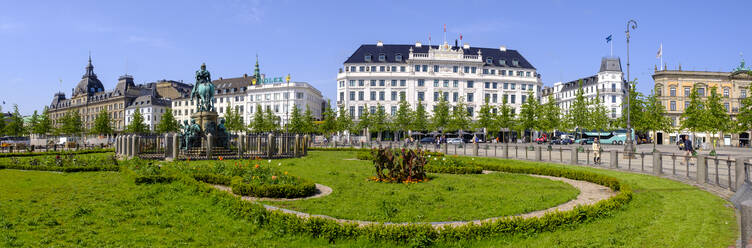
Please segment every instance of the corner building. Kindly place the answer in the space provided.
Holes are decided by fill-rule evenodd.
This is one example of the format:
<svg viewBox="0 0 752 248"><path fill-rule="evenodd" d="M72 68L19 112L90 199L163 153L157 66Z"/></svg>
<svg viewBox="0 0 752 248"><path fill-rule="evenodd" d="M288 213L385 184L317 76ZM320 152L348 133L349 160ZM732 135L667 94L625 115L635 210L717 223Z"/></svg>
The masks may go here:
<svg viewBox="0 0 752 248"><path fill-rule="evenodd" d="M463 99L467 106L468 113L475 119L486 98L491 106L500 106L504 100L518 113L520 107L531 91L537 100L542 84L540 77L535 68L518 51L508 49L504 46L497 48L486 48L472 47L467 44L461 46L452 46L445 42L438 46L426 46L418 42L413 45L391 45L380 42L376 44L362 45L347 59L337 75L337 105L345 107L356 122L366 110L374 114L379 103L387 114L396 115L400 100L405 99L414 111L419 102L423 103L429 115L442 96L453 106Z"/></svg>

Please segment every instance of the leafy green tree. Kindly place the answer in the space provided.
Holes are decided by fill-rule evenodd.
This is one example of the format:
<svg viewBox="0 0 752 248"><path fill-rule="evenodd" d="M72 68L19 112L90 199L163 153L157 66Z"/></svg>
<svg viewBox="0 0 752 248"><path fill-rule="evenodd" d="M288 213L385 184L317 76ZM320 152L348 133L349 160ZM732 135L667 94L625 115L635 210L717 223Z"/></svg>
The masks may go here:
<svg viewBox="0 0 752 248"><path fill-rule="evenodd" d="M672 121L666 114L665 108L658 99L654 92L652 92L645 101L645 110L643 114L645 123L653 133L653 137L657 137L656 133L659 131L671 132L672 128ZM656 144L657 140L655 138L653 141L653 150L656 151Z"/></svg>
<svg viewBox="0 0 752 248"><path fill-rule="evenodd" d="M340 106L339 113L336 120L337 126L337 131L339 132L343 132L351 130L354 124L352 118L347 111L346 111L344 106Z"/></svg>
<svg viewBox="0 0 752 248"><path fill-rule="evenodd" d="M34 131L36 127L39 123L40 117L37 110L35 110L32 115L27 126L25 128L25 132L28 134L35 134Z"/></svg>
<svg viewBox="0 0 752 248"><path fill-rule="evenodd" d="M249 125L250 129L254 132L256 133L260 133L265 132L265 128L264 111L263 107L259 104L257 104L256 107L252 121Z"/></svg>
<svg viewBox="0 0 752 248"><path fill-rule="evenodd" d="M156 128L156 132L161 134L165 133L174 132L178 132L180 129L178 121L176 120L174 116L171 108L167 108L162 116L160 121L157 125Z"/></svg>
<svg viewBox="0 0 752 248"><path fill-rule="evenodd" d="M561 111L559 107L556 103L552 95L549 95L547 99L547 103L541 106L540 116L541 115L540 125L540 129L550 133L552 133L557 130L561 127Z"/></svg>
<svg viewBox="0 0 752 248"><path fill-rule="evenodd" d="M39 117L39 119L37 123L33 128L32 132L36 134L46 134L51 132L53 128L52 123L49 117L48 109L49 108L45 107L42 113Z"/></svg>
<svg viewBox="0 0 752 248"><path fill-rule="evenodd" d="M228 101L226 108L226 112L224 116L225 122L225 127L228 131L233 132L240 132L246 130L243 119L241 113L236 109L231 106ZM164 122L164 116L163 119Z"/></svg>
<svg viewBox="0 0 752 248"><path fill-rule="evenodd" d="M407 132L411 127L414 120L414 114L410 107L409 103L404 99L400 101L398 110L394 119L394 123L397 129L403 132Z"/></svg>
<svg viewBox="0 0 752 248"><path fill-rule="evenodd" d="M431 119L431 124L433 129L443 132L449 127L451 119L449 109L449 104L445 98L441 97L438 103L434 107L433 111L433 115Z"/></svg>
<svg viewBox="0 0 752 248"><path fill-rule="evenodd" d="M94 125L92 129L91 128L90 133L94 134L103 135L112 134L113 130L111 126L111 120L109 115L105 109L102 109L97 115L94 121Z"/></svg>
<svg viewBox="0 0 752 248"><path fill-rule="evenodd" d="M529 91L526 101L521 105L519 118L518 121L518 129L522 134L527 130L533 131L539 127L538 118L539 109L540 109L538 101L533 97L533 93ZM531 138L527 141L532 141Z"/></svg>
<svg viewBox="0 0 752 248"><path fill-rule="evenodd" d="M306 111L304 112L303 119L303 127L304 133L314 133L316 129L314 122L314 118L312 113L308 105L306 105Z"/></svg>
<svg viewBox="0 0 752 248"><path fill-rule="evenodd" d="M292 110L289 122L288 124L287 122L288 129L290 132L297 133L304 133L304 123L303 118L300 113L299 109L296 105Z"/></svg>
<svg viewBox="0 0 752 248"><path fill-rule="evenodd" d="M144 119L139 109L135 109L130 122L126 128L126 132L131 133L139 134L143 133L147 133L149 130L147 126L144 122Z"/></svg>
<svg viewBox="0 0 752 248"><path fill-rule="evenodd" d="M383 106L379 104L377 104L376 112L372 117L372 121L373 131L377 132L378 141L382 141L382 133L387 130L387 129L389 125L389 120L385 112L385 110Z"/></svg>
<svg viewBox="0 0 752 248"><path fill-rule="evenodd" d="M705 129L706 125L704 123L705 113L705 109L696 87L695 89L694 86L690 94L690 103L685 109L681 116L682 119L681 124L681 129L688 130L693 133L706 131Z"/></svg>
<svg viewBox="0 0 752 248"><path fill-rule="evenodd" d="M500 106L498 115L496 117L496 124L502 133L501 141L507 142L504 136L505 130L510 131L515 125L515 116L514 111L512 107L508 105L506 100L503 100L502 105Z"/></svg>
<svg viewBox="0 0 752 248"><path fill-rule="evenodd" d="M411 125L410 129L418 131L423 131L428 130L428 118L427 113L423 104L422 101L419 101L416 107L416 109L414 113L415 118Z"/></svg>
<svg viewBox="0 0 752 248"><path fill-rule="evenodd" d="M267 106L264 116L263 126L263 130L269 132L274 132L279 130L279 126L280 118L276 115L274 113L271 108L271 106Z"/></svg>
<svg viewBox="0 0 752 248"><path fill-rule="evenodd" d="M61 124L58 133L69 135L77 135L82 133L83 131L82 121L80 116L78 112L70 110L60 119Z"/></svg>
<svg viewBox="0 0 752 248"><path fill-rule="evenodd" d="M583 95L584 93L582 86L582 79L579 82L579 87L577 90L575 99L571 107L567 116L568 121L572 128L576 129L578 133L581 133L583 128L586 128L589 124L589 119L588 121L589 113L587 103Z"/></svg>
<svg viewBox="0 0 752 248"><path fill-rule="evenodd" d="M645 103L644 101L645 97L641 92L636 91L637 80L629 82L630 87L629 102L629 108L626 107L626 101L622 101L622 113L621 117L617 120L618 126L626 129L626 123L627 113L629 113L631 128L637 131L648 132L649 128L645 126L645 121L643 116Z"/></svg>
<svg viewBox="0 0 752 248"><path fill-rule="evenodd" d="M330 102L328 102L323 111L324 111L322 115L323 118L323 122L320 127L321 129L322 134L327 135L327 136L332 134L336 132L338 128L337 127L336 113L334 112L330 106Z"/></svg>
<svg viewBox="0 0 752 248"><path fill-rule="evenodd" d="M732 122L727 109L723 106L721 96L717 92L717 87L711 87L709 96L704 103L706 111L704 121L705 129L711 139L713 148L710 154L715 154L715 149L717 144L717 140L722 136L722 133L730 131L733 128L731 124ZM715 138L716 133L719 137Z"/></svg>
<svg viewBox="0 0 752 248"><path fill-rule="evenodd" d="M448 125L448 129L454 131L456 130L461 132L465 130L470 130L471 128L472 120L469 112L468 111L467 106L464 101L464 97L460 97L458 103L452 109Z"/></svg>
<svg viewBox="0 0 752 248"><path fill-rule="evenodd" d="M600 135L601 131L607 130L611 129L609 127L610 119L608 116L608 110L603 103L598 92L595 97L590 104L591 106L589 110L589 123L588 128L592 130L596 130L600 132L598 132L598 137L600 141Z"/></svg>
<svg viewBox="0 0 752 248"><path fill-rule="evenodd" d="M25 131L26 131L24 127L23 118L20 114L18 108L18 104L14 105L14 110L13 114L9 117L9 122L6 127L5 126L6 131L5 133L10 136L21 136L25 135Z"/></svg>
<svg viewBox="0 0 752 248"><path fill-rule="evenodd" d="M0 136L4 136L5 134L5 132L6 122L4 113L2 111L2 106L0 106Z"/></svg>
<svg viewBox="0 0 752 248"><path fill-rule="evenodd" d="M370 139L370 131L369 129L373 126L372 121L371 119L369 110L367 105L364 105L364 110L360 117L358 122L357 127L362 132L364 136L366 136L369 141Z"/></svg>
<svg viewBox="0 0 752 248"><path fill-rule="evenodd" d="M486 129L483 131L488 131L492 133L498 130L495 119L496 119L496 113L492 112L492 108L489 104L489 99L485 99L485 102L479 110L478 119L476 122L476 129Z"/></svg>
<svg viewBox="0 0 752 248"><path fill-rule="evenodd" d="M741 102L741 107L737 116L736 117L737 121L736 122L736 130L740 132L746 132L752 130L752 97L748 97L741 99L740 104ZM752 85L750 85L747 92L752 92Z"/></svg>

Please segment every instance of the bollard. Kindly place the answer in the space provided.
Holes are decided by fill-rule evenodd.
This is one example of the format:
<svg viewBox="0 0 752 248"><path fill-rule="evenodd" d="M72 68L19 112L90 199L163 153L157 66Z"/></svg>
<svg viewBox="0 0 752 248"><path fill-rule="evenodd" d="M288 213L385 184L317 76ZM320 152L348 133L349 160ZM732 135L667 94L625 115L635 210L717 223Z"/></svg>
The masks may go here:
<svg viewBox="0 0 752 248"><path fill-rule="evenodd" d="M174 159L174 156L172 152L172 134L170 133L166 133L165 135L164 133L164 137L165 151L164 149L165 156L165 160L166 160L170 161Z"/></svg>
<svg viewBox="0 0 752 248"><path fill-rule="evenodd" d="M443 152L445 155L448 154L448 143L444 143L443 146Z"/></svg>
<svg viewBox="0 0 752 248"><path fill-rule="evenodd" d="M133 138L133 148L132 157L134 158L138 157L138 155L140 152L140 138L138 135L134 135Z"/></svg>
<svg viewBox="0 0 752 248"><path fill-rule="evenodd" d="M173 150L172 151L174 157L172 158L178 158L180 153L179 148L179 138L180 134L178 133L173 133L172 138L172 146L169 148Z"/></svg>
<svg viewBox="0 0 752 248"><path fill-rule="evenodd" d="M300 157L300 135L298 134L295 135L294 153L294 157Z"/></svg>
<svg viewBox="0 0 752 248"><path fill-rule="evenodd" d="M570 164L577 165L578 163L578 152L576 147L572 149L571 150L571 155L570 160L571 158Z"/></svg>
<svg viewBox="0 0 752 248"><path fill-rule="evenodd" d="M505 158L509 158L509 148L508 144L505 143L503 147L503 157Z"/></svg>
<svg viewBox="0 0 752 248"><path fill-rule="evenodd" d="M697 155L697 183L702 184L706 183L707 181L707 164L706 157L703 155Z"/></svg>
<svg viewBox="0 0 752 248"><path fill-rule="evenodd" d="M126 159L131 157L131 135L125 135L123 138L123 144L124 154L123 154Z"/></svg>
<svg viewBox="0 0 752 248"><path fill-rule="evenodd" d="M614 150L610 150L612 151L609 151L610 155L610 167L613 168L618 168L618 151Z"/></svg>
<svg viewBox="0 0 752 248"><path fill-rule="evenodd" d="M734 189L735 191L739 191L744 183L746 179L745 176L746 176L746 172L744 162L749 160L751 158L747 157L739 157L736 159L735 172L735 178Z"/></svg>
<svg viewBox="0 0 752 248"><path fill-rule="evenodd" d="M659 175L663 174L662 171L662 155L659 151L655 151L654 153L653 151L653 174L655 175Z"/></svg>
<svg viewBox="0 0 752 248"><path fill-rule="evenodd" d="M206 153L207 159L211 159L212 157L212 151L214 143L213 135L211 133L207 133L206 136Z"/></svg>
<svg viewBox="0 0 752 248"><path fill-rule="evenodd" d="M120 155L120 152L121 146L119 142L120 142L120 136L118 136L117 138L116 136L115 145L115 151L116 155Z"/></svg>
<svg viewBox="0 0 752 248"><path fill-rule="evenodd" d="M536 161L542 161L542 151L540 145L535 151L535 157Z"/></svg>

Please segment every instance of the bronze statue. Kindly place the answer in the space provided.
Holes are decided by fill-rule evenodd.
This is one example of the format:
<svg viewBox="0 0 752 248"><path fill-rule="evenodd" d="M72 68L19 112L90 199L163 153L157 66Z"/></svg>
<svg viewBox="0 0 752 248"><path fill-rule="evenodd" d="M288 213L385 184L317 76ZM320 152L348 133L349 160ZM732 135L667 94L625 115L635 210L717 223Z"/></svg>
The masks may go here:
<svg viewBox="0 0 752 248"><path fill-rule="evenodd" d="M215 87L211 81L211 77L210 72L206 70L206 65L202 64L200 70L196 71L196 82L191 92L191 101L195 98L197 99L196 112L211 111L215 111L213 104L214 95L215 91Z"/></svg>

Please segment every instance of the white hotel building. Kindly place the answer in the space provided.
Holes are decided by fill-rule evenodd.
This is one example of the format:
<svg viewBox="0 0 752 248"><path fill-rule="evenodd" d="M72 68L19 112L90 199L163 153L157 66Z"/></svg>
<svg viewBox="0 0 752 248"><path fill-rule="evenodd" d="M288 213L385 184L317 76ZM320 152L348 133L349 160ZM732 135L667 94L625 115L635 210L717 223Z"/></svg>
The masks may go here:
<svg viewBox="0 0 752 248"><path fill-rule="evenodd" d="M548 96L552 94L563 115L567 115L576 97L577 91L580 87L580 81L582 81L583 96L588 101L594 100L596 96L600 96L602 102L608 111L609 117L613 119L620 118L622 113L622 104L627 88L627 83L624 78L619 57L606 57L602 58L599 72L595 75L579 79L564 83L560 82L555 83L553 87L544 87L541 94L541 103L544 104L548 102Z"/></svg>
<svg viewBox="0 0 752 248"><path fill-rule="evenodd" d="M489 104L499 106L506 98L508 103L517 112L530 91L537 99L542 85L540 77L535 68L517 51L508 49L504 46L497 48L488 48L470 47L467 43L460 47L452 46L445 42L439 46L428 46L417 43L413 45L392 45L379 42L373 45L361 45L344 63L344 69L340 69L337 78L337 105L347 108L351 116L356 120L366 111L375 112L377 104L383 106L387 114L396 114L401 99L405 98L414 110L420 100L424 103L428 113L431 114L434 106L443 95L452 106L462 99L467 103L469 113L475 118L485 99L489 99Z"/></svg>

